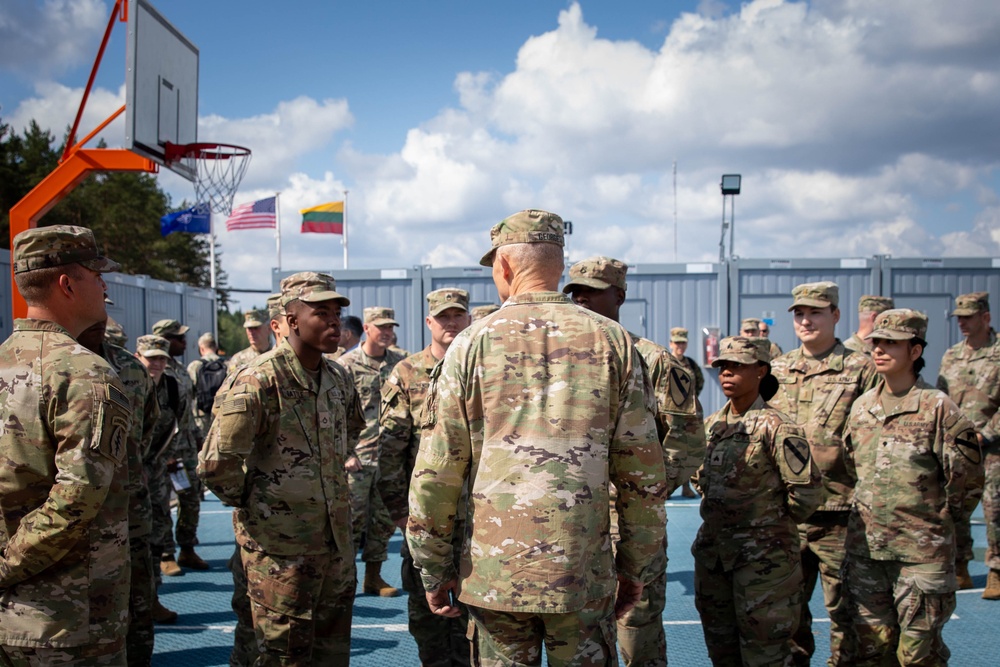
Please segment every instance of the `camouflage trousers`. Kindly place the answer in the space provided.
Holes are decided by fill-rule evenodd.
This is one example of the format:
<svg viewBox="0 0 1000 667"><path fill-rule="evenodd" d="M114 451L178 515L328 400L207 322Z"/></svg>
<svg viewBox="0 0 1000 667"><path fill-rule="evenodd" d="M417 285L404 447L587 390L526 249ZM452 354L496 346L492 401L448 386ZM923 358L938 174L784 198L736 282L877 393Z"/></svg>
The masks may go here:
<svg viewBox="0 0 1000 667"><path fill-rule="evenodd" d="M176 543L174 539L175 529L170 510L170 495L173 485L170 479L164 457L143 463L148 477L150 498L152 509L152 529L150 535L151 552L154 563L158 563L163 555L174 556L178 544L182 547L194 547L197 543L197 529L199 522L202 487L196 473L196 460L184 459L183 464L191 485L189 489L177 493L178 501L178 511L176 529Z"/></svg>
<svg viewBox="0 0 1000 667"><path fill-rule="evenodd" d="M355 550L360 553L362 562L384 562L388 557L388 543L396 528L383 502L377 486L378 468L377 466L363 466L360 471L348 473L352 522Z"/></svg>
<svg viewBox="0 0 1000 667"><path fill-rule="evenodd" d="M276 556L243 548L242 553L258 652L254 663L255 667L320 665L333 667L348 666L350 659L350 640L354 598L357 583L353 553L332 552L327 554L292 556Z"/></svg>
<svg viewBox="0 0 1000 667"><path fill-rule="evenodd" d="M184 451L178 453L178 457L182 462L192 488L183 491L177 492L178 502L177 520L175 528L176 544L182 547L192 547L198 544L197 533L200 517L200 510L203 488L202 484L197 474L197 451L187 447ZM173 547L171 543L169 553L173 553Z"/></svg>
<svg viewBox="0 0 1000 667"><path fill-rule="evenodd" d="M956 607L956 581L954 564L934 563L917 564L894 561L878 561L853 555L848 556L845 572L852 612L859 639L857 657L854 663L860 667L879 667L887 665L947 666L950 652L943 640L942 629Z"/></svg>
<svg viewBox="0 0 1000 667"><path fill-rule="evenodd" d="M987 548L985 558L985 563L990 569L1000 571L1000 446L992 446L988 449L984 449L985 479L982 501L987 537Z"/></svg>
<svg viewBox="0 0 1000 667"><path fill-rule="evenodd" d="M0 646L0 667L127 667L124 639L111 643L70 647L53 648Z"/></svg>
<svg viewBox="0 0 1000 667"><path fill-rule="evenodd" d="M665 633L662 618L665 606L666 590L666 568L667 564L666 543L664 542L663 549L650 563L648 570L659 574L645 584L639 601L634 608L617 621L617 630L618 644L625 667L666 667L667 662Z"/></svg>
<svg viewBox="0 0 1000 667"><path fill-rule="evenodd" d="M716 667L756 667L790 665L793 653L792 638L798 626L803 598L801 565L795 551L776 549L726 571L718 557L712 565L695 558L695 603L700 616L709 656Z"/></svg>
<svg viewBox="0 0 1000 667"><path fill-rule="evenodd" d="M793 638L796 656L795 665L808 665L815 650L815 641L812 630L812 617L809 605L818 579L823 589L824 604L830 617L830 658L826 664L830 667L849 667L853 665L857 642L846 594L841 579L841 573L846 547L847 526L849 511L820 511L813 514L807 523L798 525L804 586L804 595L799 626Z"/></svg>
<svg viewBox="0 0 1000 667"><path fill-rule="evenodd" d="M618 666L613 599L609 597L589 602L580 610L568 613L552 614L495 611L473 606L468 607L470 617L469 638L472 643L472 664L476 667L538 666L542 664L542 648L544 644L548 666L553 667L609 667Z"/></svg>
<svg viewBox="0 0 1000 667"><path fill-rule="evenodd" d="M130 562L131 576L129 606L129 624L126 637L127 661L129 667L150 667L154 648L154 632L152 616L152 606L155 599L155 582L153 566L147 536L130 538Z"/></svg>
<svg viewBox="0 0 1000 667"><path fill-rule="evenodd" d="M148 539L151 560L154 565L154 580L157 586L161 583L161 575L158 565L169 541L172 554L173 546L172 533L173 529L169 503L170 495L170 484L166 471L166 465L163 457L149 459L143 463L148 480L149 495L151 507L151 530Z"/></svg>
<svg viewBox="0 0 1000 667"><path fill-rule="evenodd" d="M229 662L230 667L251 667L258 653L254 628L250 601L247 590L247 581L242 559L242 548L237 544L234 552L228 563L234 586L231 601L231 606L237 618L237 623L233 632L234 645L230 655Z"/></svg>

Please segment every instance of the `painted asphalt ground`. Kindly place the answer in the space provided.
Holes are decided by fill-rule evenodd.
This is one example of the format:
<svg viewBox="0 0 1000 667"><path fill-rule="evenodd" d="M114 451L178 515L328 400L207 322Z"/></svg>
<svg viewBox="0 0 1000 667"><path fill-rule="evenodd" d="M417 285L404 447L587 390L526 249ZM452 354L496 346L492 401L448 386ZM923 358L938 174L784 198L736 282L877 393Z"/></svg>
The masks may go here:
<svg viewBox="0 0 1000 667"><path fill-rule="evenodd" d="M183 577L165 578L160 593L163 604L181 614L175 626L157 626L156 647L153 662L154 667L225 667L232 644L235 619L230 607L232 581L226 564L233 551L232 512L210 495L202 507L199 553L213 568L206 572L187 571ZM698 667L709 665L698 615L694 606L693 559L689 549L699 527L698 501L677 498L667 502L668 514L669 558L667 604L663 620L666 629L669 663L675 666ZM956 613L945 629L945 640L951 650L953 667L991 666L1000 664L1000 603L980 599L987 572L982 560L986 537L980 508L972 521L977 560L970 567L976 589L959 592ZM415 644L407 631L406 597L380 598L359 593L355 603L351 653L353 666L370 667L418 666ZM812 664L823 665L828 657L828 622L819 586L811 603L818 649ZM398 588L400 563L398 552L402 538L398 530L390 543L390 557L382 571L384 579Z"/></svg>

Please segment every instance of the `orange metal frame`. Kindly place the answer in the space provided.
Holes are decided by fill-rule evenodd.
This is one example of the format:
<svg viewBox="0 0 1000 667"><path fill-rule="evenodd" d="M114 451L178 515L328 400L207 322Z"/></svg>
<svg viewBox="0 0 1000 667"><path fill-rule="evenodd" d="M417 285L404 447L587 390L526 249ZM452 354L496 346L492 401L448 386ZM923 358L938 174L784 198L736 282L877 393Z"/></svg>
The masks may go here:
<svg viewBox="0 0 1000 667"><path fill-rule="evenodd" d="M84 145L125 110L124 105L110 116L78 143L74 142L79 123L116 18L123 22L127 21L128 0L117 0L114 7L73 125L67 139L66 148L58 166L22 199L9 210L11 249L14 237L20 232L37 226L38 220L43 216L90 174L95 172L126 171L156 173L159 167L154 161L140 156L126 149L83 149ZM11 266L13 314L14 318L24 318L27 313L27 306L13 279L13 260Z"/></svg>

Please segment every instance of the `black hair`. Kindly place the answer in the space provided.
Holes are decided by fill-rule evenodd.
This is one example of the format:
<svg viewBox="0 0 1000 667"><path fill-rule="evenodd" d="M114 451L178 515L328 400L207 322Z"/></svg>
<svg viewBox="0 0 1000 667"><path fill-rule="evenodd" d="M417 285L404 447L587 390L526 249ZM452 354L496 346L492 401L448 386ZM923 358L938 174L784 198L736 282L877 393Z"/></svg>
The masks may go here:
<svg viewBox="0 0 1000 667"><path fill-rule="evenodd" d="M921 356L916 359L913 364L913 370L915 375L919 376L921 372L926 365L923 355L927 348L927 344L925 340L918 337L915 337L909 340L910 346L917 345L921 345Z"/></svg>
<svg viewBox="0 0 1000 667"><path fill-rule="evenodd" d="M771 372L771 367L769 363L762 362L758 362L758 365L763 366L767 368L767 373L762 379L759 386L759 393L765 402L769 401L777 392L779 388L779 384L776 378Z"/></svg>
<svg viewBox="0 0 1000 667"><path fill-rule="evenodd" d="M361 319L358 317L353 315L349 315L344 317L340 328L350 330L358 339L363 335L363 327Z"/></svg>

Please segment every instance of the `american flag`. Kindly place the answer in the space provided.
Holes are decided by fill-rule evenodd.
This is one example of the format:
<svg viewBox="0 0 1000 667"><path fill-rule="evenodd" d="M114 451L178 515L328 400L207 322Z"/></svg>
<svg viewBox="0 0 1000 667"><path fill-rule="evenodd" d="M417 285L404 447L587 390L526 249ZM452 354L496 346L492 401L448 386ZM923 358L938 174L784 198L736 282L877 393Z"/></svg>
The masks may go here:
<svg viewBox="0 0 1000 667"><path fill-rule="evenodd" d="M226 222L226 231L249 229L276 228L276 196L267 198L243 204L234 209Z"/></svg>

